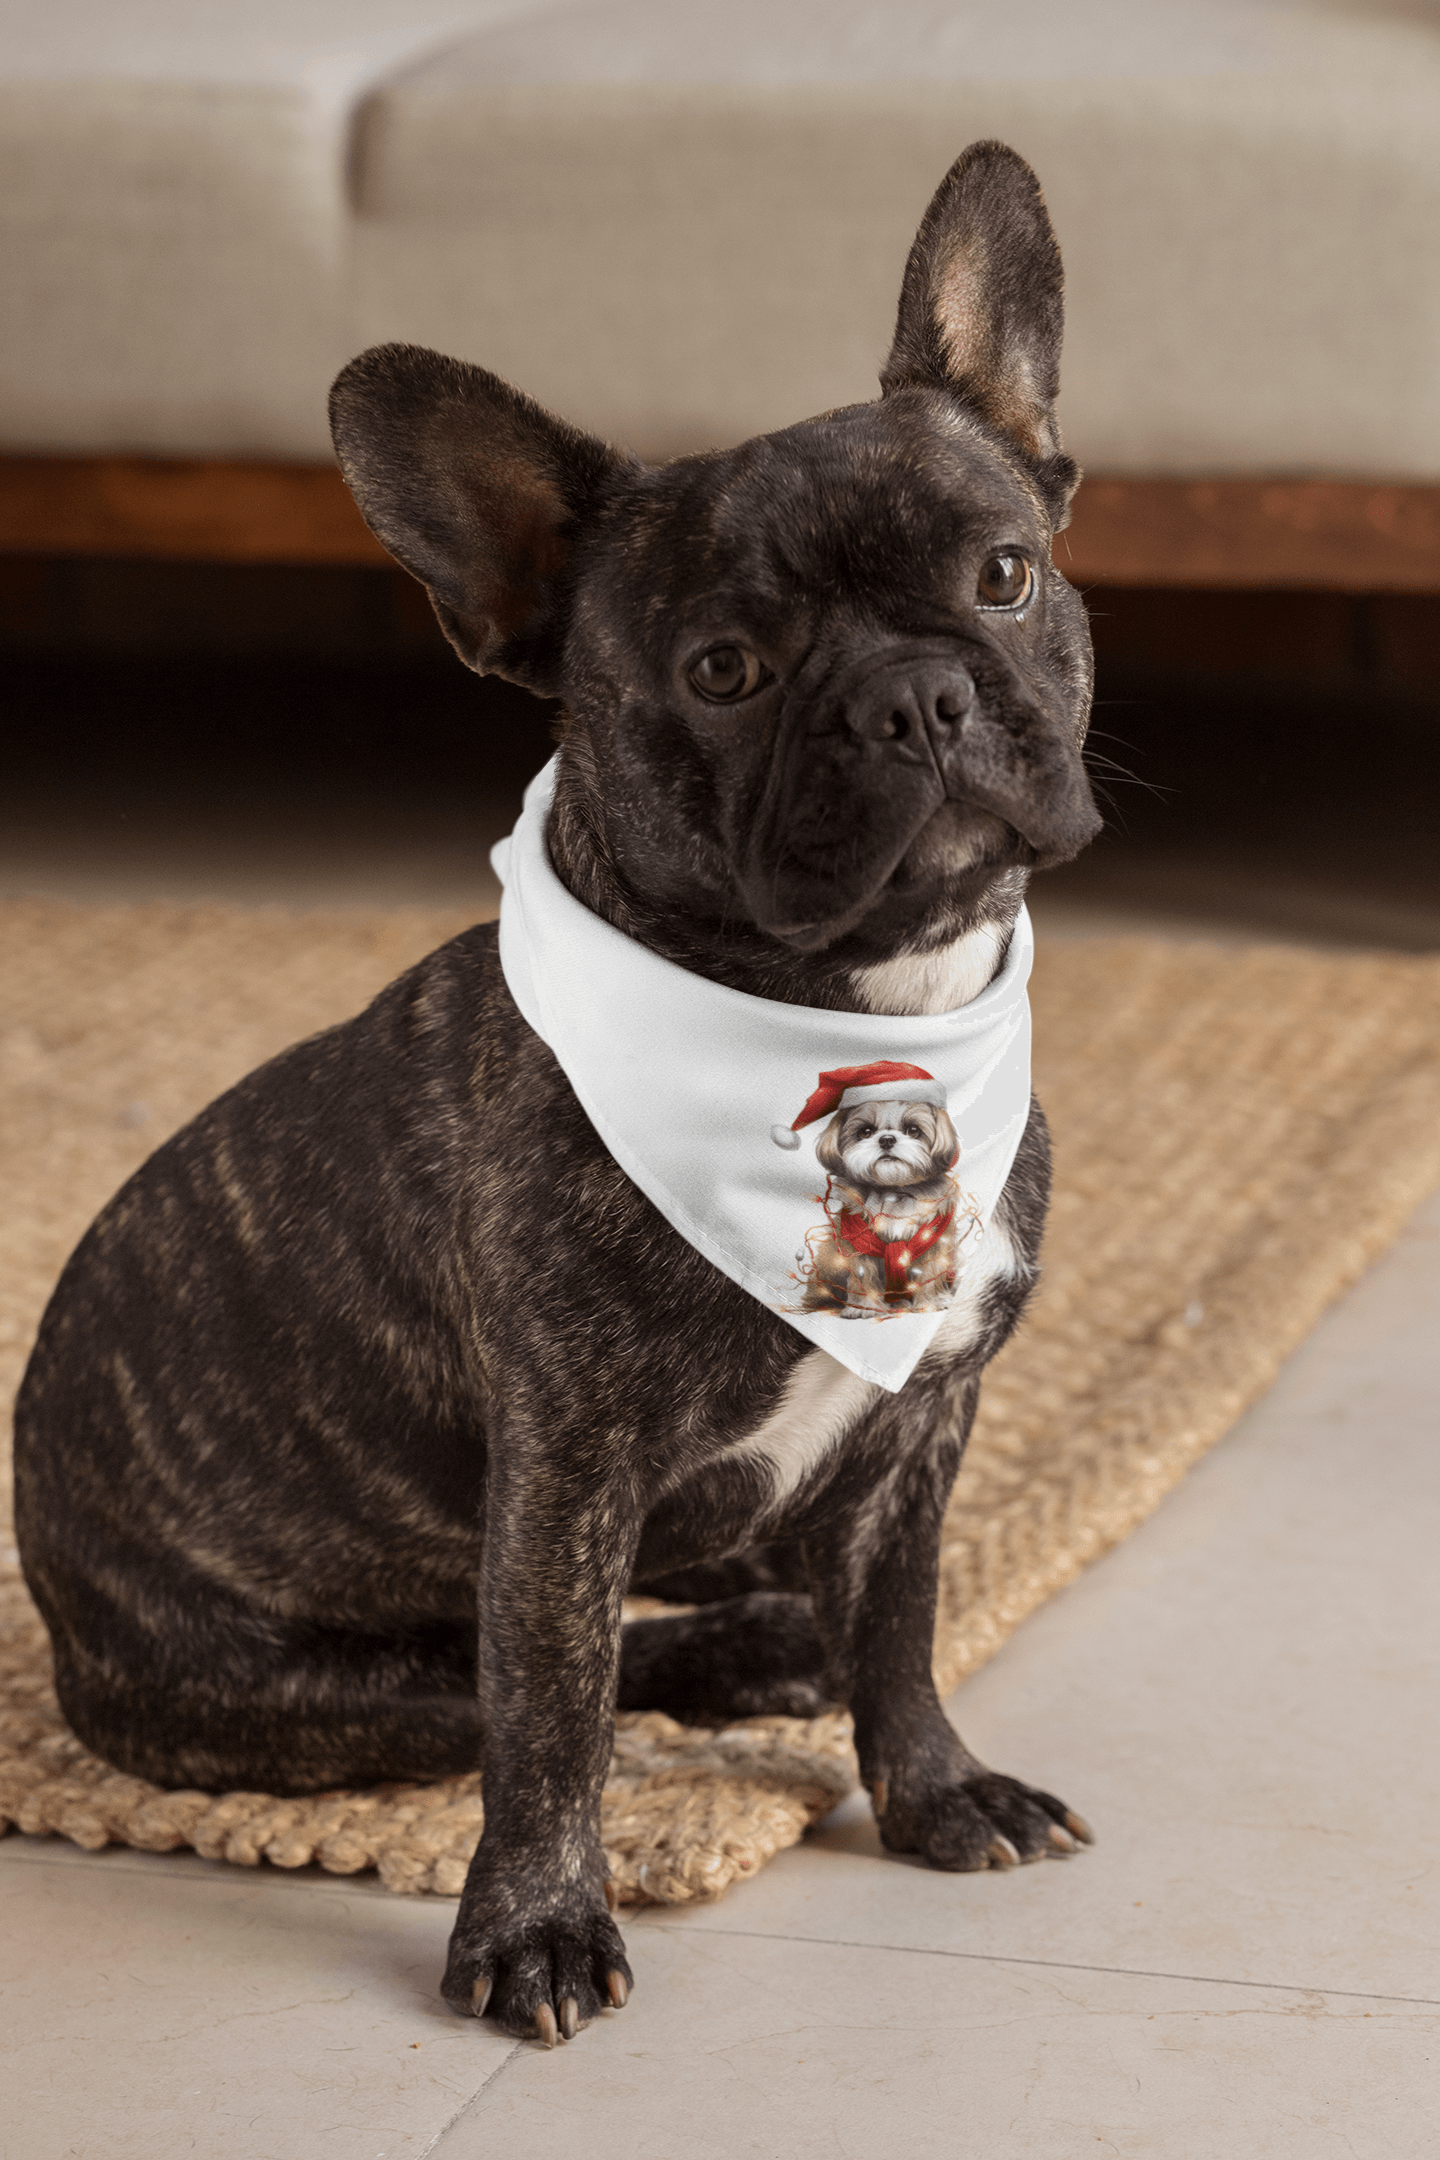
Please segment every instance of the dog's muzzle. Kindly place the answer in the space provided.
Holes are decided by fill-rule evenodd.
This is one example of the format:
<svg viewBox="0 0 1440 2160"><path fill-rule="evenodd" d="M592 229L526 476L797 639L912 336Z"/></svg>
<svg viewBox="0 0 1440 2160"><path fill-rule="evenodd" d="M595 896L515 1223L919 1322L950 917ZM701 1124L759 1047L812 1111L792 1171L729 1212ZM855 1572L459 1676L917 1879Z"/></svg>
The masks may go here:
<svg viewBox="0 0 1440 2160"><path fill-rule="evenodd" d="M1040 868L1071 857L1101 828L1075 740L1028 699L1009 669L989 656L971 672L953 644L937 642L874 650L816 687L796 715L737 848L743 890L754 921L800 950L819 950L863 916L923 829L950 803L988 816L1016 836L1021 860Z"/></svg>
<svg viewBox="0 0 1440 2160"><path fill-rule="evenodd" d="M1077 746L1026 700L997 716L990 715L970 672L952 653L942 651L890 657L867 672L844 699L844 722L853 735L884 762L910 767L933 760L945 798L991 813L1012 827L1032 850L1037 868L1068 859L1098 834L1101 824Z"/></svg>

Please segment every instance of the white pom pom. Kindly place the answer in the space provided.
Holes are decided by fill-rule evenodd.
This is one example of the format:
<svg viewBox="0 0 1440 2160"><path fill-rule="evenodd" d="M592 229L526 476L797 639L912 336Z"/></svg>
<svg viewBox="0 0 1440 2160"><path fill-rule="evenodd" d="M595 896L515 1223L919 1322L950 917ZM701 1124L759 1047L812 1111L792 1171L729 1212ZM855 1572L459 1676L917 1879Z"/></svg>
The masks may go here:
<svg viewBox="0 0 1440 2160"><path fill-rule="evenodd" d="M770 1128L772 1139L777 1146L789 1151L798 1150L801 1144L801 1135L791 1127L777 1123Z"/></svg>

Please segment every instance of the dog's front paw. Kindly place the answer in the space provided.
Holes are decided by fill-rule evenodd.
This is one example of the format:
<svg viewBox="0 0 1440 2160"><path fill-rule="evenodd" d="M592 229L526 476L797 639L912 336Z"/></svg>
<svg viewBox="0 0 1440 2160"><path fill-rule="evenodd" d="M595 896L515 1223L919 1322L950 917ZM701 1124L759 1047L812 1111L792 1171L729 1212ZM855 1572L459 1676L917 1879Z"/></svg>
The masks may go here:
<svg viewBox="0 0 1440 2160"><path fill-rule="evenodd" d="M1087 1824L1059 1799L1004 1775L980 1772L922 1797L890 1799L878 1781L873 1796L882 1842L893 1852L918 1852L934 1868L949 1871L973 1871L993 1866L1004 1868L1048 1857L1065 1857L1095 1840Z"/></svg>
<svg viewBox="0 0 1440 2160"><path fill-rule="evenodd" d="M558 2038L571 2039L582 2024L605 2007L624 2008L633 1980L621 1936L607 1910L593 1908L585 1898L526 1914L513 1898L499 1901L488 1917L485 1902L467 1896L452 1936L441 1993L460 2014L492 2017L504 2030L554 2046Z"/></svg>

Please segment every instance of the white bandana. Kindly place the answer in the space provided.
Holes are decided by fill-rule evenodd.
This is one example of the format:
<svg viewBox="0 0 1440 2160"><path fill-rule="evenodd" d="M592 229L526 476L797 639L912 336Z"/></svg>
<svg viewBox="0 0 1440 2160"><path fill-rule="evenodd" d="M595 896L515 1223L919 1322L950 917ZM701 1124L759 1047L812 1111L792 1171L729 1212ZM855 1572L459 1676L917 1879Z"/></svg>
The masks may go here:
<svg viewBox="0 0 1440 2160"><path fill-rule="evenodd" d="M1028 1119L1030 1023L1026 988L1034 950L1028 914L1022 909L1002 971L973 1002L949 1014L892 1017L808 1008L737 992L661 958L578 903L551 868L544 836L554 783L554 761L530 784L516 830L491 853L504 887L498 946L505 980L523 1017L551 1049L610 1154L671 1225L722 1272L861 1377L898 1392L929 1345L976 1257Z"/></svg>

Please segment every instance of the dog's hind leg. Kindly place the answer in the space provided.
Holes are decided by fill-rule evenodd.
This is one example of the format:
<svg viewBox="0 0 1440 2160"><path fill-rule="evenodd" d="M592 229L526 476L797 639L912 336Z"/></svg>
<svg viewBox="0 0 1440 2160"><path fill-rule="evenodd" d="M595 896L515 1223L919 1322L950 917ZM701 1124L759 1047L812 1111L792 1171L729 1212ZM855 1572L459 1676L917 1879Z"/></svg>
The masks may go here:
<svg viewBox="0 0 1440 2160"><path fill-rule="evenodd" d="M231 1616L190 1616L183 1669L152 1641L147 1656L120 1656L115 1628L102 1657L78 1652L57 1630L56 1685L66 1717L85 1744L122 1771L160 1785L218 1791L241 1789L286 1795L387 1781L426 1780L480 1769L483 1737L476 1688L475 1628L437 1620L384 1635L269 1621L238 1628Z"/></svg>
<svg viewBox="0 0 1440 2160"><path fill-rule="evenodd" d="M824 1654L808 1595L774 1591L755 1591L698 1607L694 1612L633 1620L623 1630L617 1707L622 1710L660 1710L682 1722L709 1725L751 1715L814 1716L837 1705L836 1695L826 1679Z"/></svg>
<svg viewBox="0 0 1440 2160"><path fill-rule="evenodd" d="M762 1545L717 1561L702 1561L655 1577L635 1578L630 1586L632 1593L659 1598L675 1604L708 1604L739 1597L751 1591L806 1591L809 1586L802 1546L794 1542Z"/></svg>

